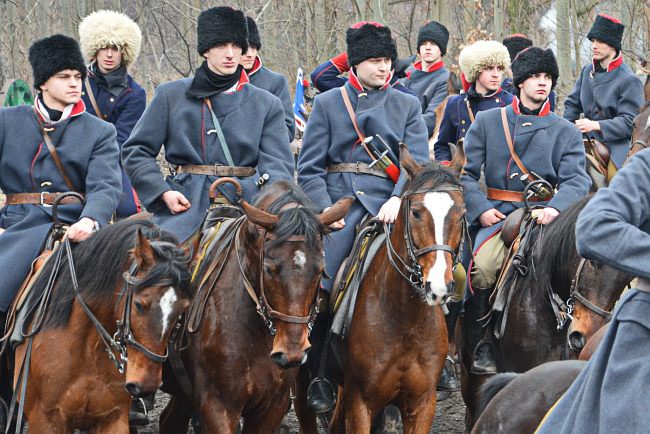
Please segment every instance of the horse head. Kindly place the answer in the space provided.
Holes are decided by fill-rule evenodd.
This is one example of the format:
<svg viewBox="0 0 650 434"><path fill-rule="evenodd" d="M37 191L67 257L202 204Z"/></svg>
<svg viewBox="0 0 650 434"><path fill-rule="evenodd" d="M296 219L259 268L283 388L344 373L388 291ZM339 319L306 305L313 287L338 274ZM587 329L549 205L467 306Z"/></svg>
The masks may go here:
<svg viewBox="0 0 650 434"><path fill-rule="evenodd" d="M121 302L119 304L122 313L115 340L128 350L128 362L126 366L125 388L132 396L137 397L153 393L160 386L162 378L162 362L166 360L167 343L181 313L189 306L190 296L188 285L187 256L176 244L168 241L149 240L139 228L136 233L134 247L131 252L131 267L124 275L124 284L120 291Z"/></svg>
<svg viewBox="0 0 650 434"><path fill-rule="evenodd" d="M400 144L400 163L407 175L408 182L403 191L400 214L393 233L402 234L406 244L403 249L411 260L415 268L420 270L421 285L414 286L429 305L443 304L454 289L453 271L459 260L459 252L465 230L465 205L462 189L458 178L464 159L462 148L456 154L450 168L435 164L422 166L413 159L406 145Z"/></svg>
<svg viewBox="0 0 650 434"><path fill-rule="evenodd" d="M281 181L267 187L253 206L242 199L240 205L247 219L242 236L242 247L248 267L242 269L248 280L257 302L258 311L273 336L273 343L269 358L281 368L291 368L304 364L311 346L308 339L318 307L320 282L324 269L323 237L327 232L327 226L345 216L355 198L343 198L322 214L316 213L313 205L296 184Z"/></svg>
<svg viewBox="0 0 650 434"><path fill-rule="evenodd" d="M631 139L632 145L628 153L625 163L626 164L633 155L642 150L648 148L650 141L650 101L648 101L639 109L639 113L633 121L633 126L634 126ZM648 82L650 84L650 74Z"/></svg>

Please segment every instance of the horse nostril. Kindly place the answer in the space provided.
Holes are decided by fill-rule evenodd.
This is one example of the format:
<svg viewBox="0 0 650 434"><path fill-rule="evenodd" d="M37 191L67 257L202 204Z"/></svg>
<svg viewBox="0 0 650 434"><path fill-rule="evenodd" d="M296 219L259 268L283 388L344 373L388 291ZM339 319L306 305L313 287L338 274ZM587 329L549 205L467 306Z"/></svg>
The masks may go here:
<svg viewBox="0 0 650 434"><path fill-rule="evenodd" d="M275 352L270 355L271 360L277 365L281 368L286 368L288 364L288 360L286 356L283 352Z"/></svg>
<svg viewBox="0 0 650 434"><path fill-rule="evenodd" d="M132 382L130 382L125 384L125 388L130 395L135 398L138 398L142 396L143 392L142 388L136 383Z"/></svg>
<svg viewBox="0 0 650 434"><path fill-rule="evenodd" d="M569 342L572 348L578 350L580 350L584 348L585 344L584 336L579 332L575 331L569 334Z"/></svg>

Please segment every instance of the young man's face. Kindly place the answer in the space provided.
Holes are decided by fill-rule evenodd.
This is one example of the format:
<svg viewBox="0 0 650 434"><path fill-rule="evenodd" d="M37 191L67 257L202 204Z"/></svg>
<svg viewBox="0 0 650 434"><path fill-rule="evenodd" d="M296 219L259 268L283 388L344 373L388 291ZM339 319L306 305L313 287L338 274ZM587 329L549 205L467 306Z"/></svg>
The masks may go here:
<svg viewBox="0 0 650 434"><path fill-rule="evenodd" d="M103 74L109 73L119 68L121 64L122 60L122 54L117 46L113 46L100 49L96 55L96 61L100 71Z"/></svg>
<svg viewBox="0 0 650 434"><path fill-rule="evenodd" d="M242 54L242 48L236 44L231 42L227 42L211 48L204 55L207 61L208 67L214 72L220 75L229 75L235 72L241 60Z"/></svg>
<svg viewBox="0 0 650 434"><path fill-rule="evenodd" d="M40 86L45 104L52 109L61 110L71 104L75 104L81 99L82 75L80 71L74 70L63 70L50 77L45 83Z"/></svg>
<svg viewBox="0 0 650 434"><path fill-rule="evenodd" d="M369 58L356 65L356 72L360 82L364 88L373 89L381 88L386 82L390 74L392 62L390 58Z"/></svg>
<svg viewBox="0 0 650 434"><path fill-rule="evenodd" d="M497 65L490 65L479 74L477 81L480 85L488 91L493 92L497 90L500 86L502 82L505 70L503 66Z"/></svg>
<svg viewBox="0 0 650 434"><path fill-rule="evenodd" d="M256 47L251 46L250 45L246 54L242 54L240 64L245 68L243 69L249 70L253 68L258 51Z"/></svg>
<svg viewBox="0 0 650 434"><path fill-rule="evenodd" d="M532 75L523 82L519 84L520 92L520 96L523 101L525 99L535 104L541 104L547 99L552 87L552 77L546 73L537 73ZM524 101L525 106L527 101Z"/></svg>
<svg viewBox="0 0 650 434"><path fill-rule="evenodd" d="M616 53L616 48L612 47L604 42L594 39L592 42L593 60L599 62L604 60L609 59L614 57Z"/></svg>
<svg viewBox="0 0 650 434"><path fill-rule="evenodd" d="M430 41L426 41L420 46L419 51L420 57L424 63L426 63L430 65L435 63L441 60L441 51L437 44Z"/></svg>

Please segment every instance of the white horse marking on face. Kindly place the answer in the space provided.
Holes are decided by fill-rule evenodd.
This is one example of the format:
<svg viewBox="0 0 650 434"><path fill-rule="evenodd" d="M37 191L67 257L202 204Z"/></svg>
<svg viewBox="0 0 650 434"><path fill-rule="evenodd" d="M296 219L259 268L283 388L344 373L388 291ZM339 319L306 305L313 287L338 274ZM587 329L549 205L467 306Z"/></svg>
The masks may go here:
<svg viewBox="0 0 650 434"><path fill-rule="evenodd" d="M170 316L174 309L174 305L177 300L175 289L171 286L160 299L160 306L162 314L162 327L161 340L163 339L167 329L169 325Z"/></svg>
<svg viewBox="0 0 650 434"><path fill-rule="evenodd" d="M453 206L454 202L450 195L445 192L430 192L425 194L423 203L426 208L430 212L434 222L435 240L435 244L444 244L444 230L446 217ZM436 252L436 260L427 277L427 282L429 283L433 293L439 297L443 297L447 295L447 287L444 276L446 268L446 262L444 257L444 253L441 249ZM427 303L433 306L434 300L427 296Z"/></svg>
<svg viewBox="0 0 650 434"><path fill-rule="evenodd" d="M303 269L306 263L306 257L305 253L300 250L297 250L294 255L294 262L297 267Z"/></svg>
<svg viewBox="0 0 650 434"><path fill-rule="evenodd" d="M650 128L650 117L649 115L646 123L646 129Z"/></svg>

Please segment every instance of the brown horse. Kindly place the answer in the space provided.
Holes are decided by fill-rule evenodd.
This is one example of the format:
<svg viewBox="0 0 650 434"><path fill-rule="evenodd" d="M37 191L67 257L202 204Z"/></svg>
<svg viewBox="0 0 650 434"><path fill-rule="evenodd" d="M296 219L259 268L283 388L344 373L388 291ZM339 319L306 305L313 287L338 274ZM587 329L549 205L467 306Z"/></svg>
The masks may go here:
<svg viewBox="0 0 650 434"><path fill-rule="evenodd" d="M253 206L241 200L244 216L234 222L232 241L213 248L206 258L195 281L207 283L200 286L194 301L204 307L202 323L190 337L184 357L193 391L190 397L177 388L169 404L161 416L160 432L177 434L188 431L188 422L194 409L198 410L202 433L235 433L243 416L243 433L273 433L288 410L290 403L290 388L294 383L299 366L305 362L310 348L308 336L315 317L320 280L324 267L322 239L328 226L346 214L354 199L344 198L320 216L297 185L286 182L277 182L265 188Z"/></svg>
<svg viewBox="0 0 650 434"><path fill-rule="evenodd" d="M385 406L393 404L400 409L405 433L428 433L435 413L436 403L436 387L447 353L447 335L444 317L440 306L453 291L452 269L457 263L457 254L463 234L465 207L457 172L436 164L421 166L412 159L405 145L400 146L401 165L408 175L409 180L403 191L400 213L385 243L386 248L381 248L373 258L360 284L350 327L346 339L337 344L342 358L337 380L340 385L337 403L330 426L331 432L370 433L372 420ZM313 415L300 421L306 432L315 432Z"/></svg>
<svg viewBox="0 0 650 434"><path fill-rule="evenodd" d="M648 147L650 142L650 100L646 97L647 101L645 103L639 110L639 115L634 120L634 127L631 139L632 145L630 149L625 163L636 153ZM650 74L646 83L646 87L650 90Z"/></svg>
<svg viewBox="0 0 650 434"><path fill-rule="evenodd" d="M22 329L29 337L15 349L15 380L19 379L21 366L25 360L24 373L28 371L24 406L30 433L69 433L77 429L97 433L129 433L128 415L132 396L136 397L155 392L160 385L168 338L180 313L189 305L189 292L186 254L178 248L175 238L148 221L123 221L102 229L87 240L67 250L65 243L58 252L65 252L57 264L56 251L33 286L30 298L24 308L31 313ZM56 268L59 274L51 287L48 281ZM18 380L15 390L22 390L23 382Z"/></svg>
<svg viewBox="0 0 650 434"><path fill-rule="evenodd" d="M587 261L579 271L581 260L575 246L575 223L580 212L591 197L589 196L574 204L547 227L540 227L537 241L524 252L525 268L511 269L505 284L512 293L503 336L496 342L497 352L497 364L500 372L524 372L545 362L577 357L582 346L606 319L601 313L609 312L632 277L620 272L609 266ZM470 374L472 351L478 328L468 313L463 318L460 330L460 347L462 396L467 406L466 425L468 431L473 426L478 403L477 399L479 388L490 376ZM568 333L567 326L571 314L565 305L572 306L579 320ZM549 297L563 302L557 308L565 312L556 314ZM567 348L567 337L570 333L573 352ZM465 306L466 313L473 308L471 299Z"/></svg>

